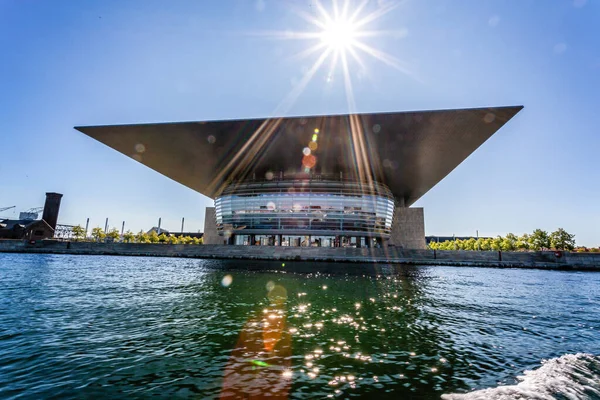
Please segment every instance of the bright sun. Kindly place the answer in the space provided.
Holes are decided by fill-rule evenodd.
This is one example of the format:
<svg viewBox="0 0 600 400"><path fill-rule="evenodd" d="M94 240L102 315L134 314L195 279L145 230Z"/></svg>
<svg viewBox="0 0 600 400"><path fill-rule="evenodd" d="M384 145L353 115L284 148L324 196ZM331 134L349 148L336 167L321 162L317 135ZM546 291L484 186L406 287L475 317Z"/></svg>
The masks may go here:
<svg viewBox="0 0 600 400"><path fill-rule="evenodd" d="M346 50L347 48L351 46L358 31L357 27L348 21L340 20L332 21L327 24L321 35L321 39L327 46L333 50L338 51Z"/></svg>
<svg viewBox="0 0 600 400"><path fill-rule="evenodd" d="M329 84L335 83L338 72L338 66L340 66L342 80L350 110L354 108L352 76L368 76L368 69L362 57L369 56L408 75L413 75L404 63L391 55L372 46L363 39L385 36L400 38L405 34L405 30L372 30L368 27L401 4L399 0L382 0L375 2L367 0L329 0L327 8L318 0L312 0L309 9L294 9L295 13L315 28L304 31L287 31L264 32L260 34L286 40L305 40L313 43L294 57L296 59L305 59L317 54L312 66L306 69L301 78L279 106L285 109L289 108L319 71L326 67L325 81ZM358 68L355 75L351 73L352 61Z"/></svg>

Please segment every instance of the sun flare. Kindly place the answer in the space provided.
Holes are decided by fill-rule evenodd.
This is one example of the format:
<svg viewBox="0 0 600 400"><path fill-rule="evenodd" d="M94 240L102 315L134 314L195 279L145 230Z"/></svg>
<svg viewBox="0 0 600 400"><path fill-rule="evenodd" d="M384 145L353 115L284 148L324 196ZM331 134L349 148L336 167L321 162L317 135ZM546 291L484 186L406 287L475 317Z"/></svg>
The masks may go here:
<svg viewBox="0 0 600 400"><path fill-rule="evenodd" d="M292 57L293 61L316 57L311 67L305 68L301 79L296 81L293 88L279 106L277 112L286 112L320 71L325 70L325 83L334 85L337 76L341 71L341 82L345 90L350 112L354 111L353 79L357 77L369 77L369 70L363 58L370 57L396 69L406 75L414 77L406 64L393 56L371 45L367 39L388 36L401 39L406 33L406 29L392 30L371 30L372 25L376 25L381 18L400 5L400 0L381 0L374 2L367 0L330 0L324 5L320 0L313 0L307 8L294 8L293 12L307 23L309 29L301 31L268 31L258 32L259 35L284 40L302 40L308 43L306 48Z"/></svg>
<svg viewBox="0 0 600 400"><path fill-rule="evenodd" d="M332 51L344 51L353 44L354 38L358 31L357 27L347 20L336 20L327 24L321 35L321 39Z"/></svg>

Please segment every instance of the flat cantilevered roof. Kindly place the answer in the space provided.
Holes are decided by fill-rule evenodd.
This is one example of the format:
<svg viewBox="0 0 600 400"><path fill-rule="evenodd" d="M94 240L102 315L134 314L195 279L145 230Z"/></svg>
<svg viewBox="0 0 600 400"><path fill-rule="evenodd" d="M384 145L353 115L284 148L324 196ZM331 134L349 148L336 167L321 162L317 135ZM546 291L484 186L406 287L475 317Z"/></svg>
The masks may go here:
<svg viewBox="0 0 600 400"><path fill-rule="evenodd" d="M344 179L373 180L386 184L398 200L403 199L406 206L411 205L446 176L516 114L521 110L522 106L488 108L294 117L215 121L99 126L82 126L75 129L136 160L150 168L210 198L216 198L228 183L252 178L262 179L304 172L303 162L313 166L311 172L315 174L343 176ZM313 139L315 131L317 148L311 152L315 158L305 158L303 151Z"/></svg>

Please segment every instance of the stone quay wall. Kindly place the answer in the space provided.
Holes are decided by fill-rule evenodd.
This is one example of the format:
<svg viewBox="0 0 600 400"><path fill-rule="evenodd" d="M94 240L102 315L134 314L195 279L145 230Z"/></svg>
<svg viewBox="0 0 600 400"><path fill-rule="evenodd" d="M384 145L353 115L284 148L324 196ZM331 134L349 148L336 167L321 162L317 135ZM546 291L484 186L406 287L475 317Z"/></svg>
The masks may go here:
<svg viewBox="0 0 600 400"><path fill-rule="evenodd" d="M249 246L203 245L184 245L121 243L72 242L53 240L44 240L33 243L17 240L0 240L0 252L96 255L144 256L218 259L279 260L306 261L407 264L414 265L439 265L462 266L579 270L600 271L600 253L579 253L544 251L536 252L460 251L411 250L391 247L385 248L345 248Z"/></svg>

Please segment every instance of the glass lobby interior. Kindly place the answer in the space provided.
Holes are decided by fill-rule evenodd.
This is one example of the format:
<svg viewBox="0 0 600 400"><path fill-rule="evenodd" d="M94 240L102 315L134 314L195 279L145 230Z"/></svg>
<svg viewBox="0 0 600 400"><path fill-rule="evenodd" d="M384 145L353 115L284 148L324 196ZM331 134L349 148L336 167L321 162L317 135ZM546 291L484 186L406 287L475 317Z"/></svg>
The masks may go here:
<svg viewBox="0 0 600 400"><path fill-rule="evenodd" d="M370 247L382 247L382 239L378 237L338 236L291 235L253 235L233 234L229 243L236 245L247 245L297 247L351 247L355 248Z"/></svg>

